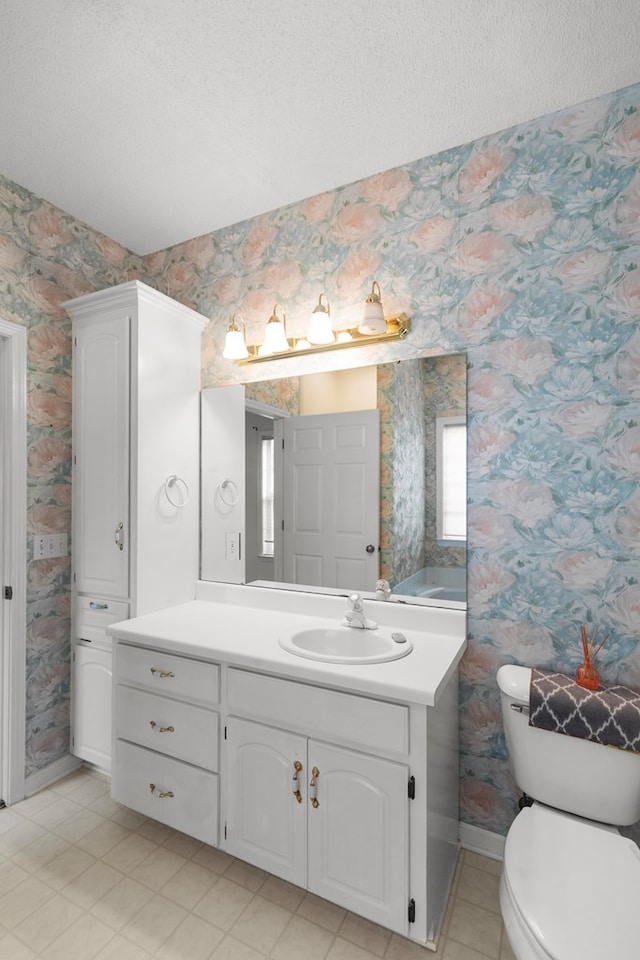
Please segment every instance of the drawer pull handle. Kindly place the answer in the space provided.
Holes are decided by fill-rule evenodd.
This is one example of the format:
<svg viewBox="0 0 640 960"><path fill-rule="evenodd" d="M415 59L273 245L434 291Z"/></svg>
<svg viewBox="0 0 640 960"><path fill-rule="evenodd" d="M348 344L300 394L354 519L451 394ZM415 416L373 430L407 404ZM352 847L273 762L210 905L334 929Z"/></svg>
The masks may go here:
<svg viewBox="0 0 640 960"><path fill-rule="evenodd" d="M175 674L171 671L166 670L162 670L155 668L150 668L152 675L161 679L171 678L175 678Z"/></svg>
<svg viewBox="0 0 640 960"><path fill-rule="evenodd" d="M108 610L108 603L99 603L94 601L90 601L89 606L91 610Z"/></svg>
<svg viewBox="0 0 640 960"><path fill-rule="evenodd" d="M315 810L318 808L320 804L317 798L317 779L321 773L318 768L314 766L312 770L312 778L309 785L310 787L310 801Z"/></svg>
<svg viewBox="0 0 640 960"><path fill-rule="evenodd" d="M174 798L174 793L171 791L162 791L157 794L159 799L170 798L168 799ZM156 790L156 785L152 783L149 785L152 795Z"/></svg>
<svg viewBox="0 0 640 960"><path fill-rule="evenodd" d="M115 544L120 551L123 551L124 547L124 524L122 520L118 525L114 532L114 540Z"/></svg>
<svg viewBox="0 0 640 960"><path fill-rule="evenodd" d="M302 763L298 760L294 762L294 770L292 778L292 783L293 793L298 803L302 804L302 796L299 787L299 782L298 775L302 770Z"/></svg>
<svg viewBox="0 0 640 960"><path fill-rule="evenodd" d="M159 733L167 733L167 732L171 733L175 732L174 726L161 726L157 729ZM150 725L154 731L158 724L154 721L150 721Z"/></svg>

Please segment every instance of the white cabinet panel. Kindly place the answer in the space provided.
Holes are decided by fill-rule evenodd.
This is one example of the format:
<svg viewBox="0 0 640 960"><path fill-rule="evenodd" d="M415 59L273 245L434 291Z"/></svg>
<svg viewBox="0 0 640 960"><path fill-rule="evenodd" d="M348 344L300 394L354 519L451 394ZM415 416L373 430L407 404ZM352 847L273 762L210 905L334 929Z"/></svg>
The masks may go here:
<svg viewBox="0 0 640 960"><path fill-rule="evenodd" d="M75 589L82 593L93 593L105 597L126 599L129 593L129 317L125 312L103 318L88 326L74 326L73 408L74 473L73 478L73 538Z"/></svg>
<svg viewBox="0 0 640 960"><path fill-rule="evenodd" d="M226 847L229 852L288 881L302 886L306 885L306 789L306 738L232 717L227 720L227 796Z"/></svg>
<svg viewBox="0 0 640 960"><path fill-rule="evenodd" d="M118 684L115 693L115 735L213 771L218 769L219 718L217 713L200 707L148 693Z"/></svg>
<svg viewBox="0 0 640 960"><path fill-rule="evenodd" d="M316 782L315 793L318 806L308 805L308 887L311 892L337 903L388 928L404 933L407 925L408 843L408 803L407 794L408 768L404 765L316 742L309 741L309 767Z"/></svg>
<svg viewBox="0 0 640 960"><path fill-rule="evenodd" d="M209 705L217 703L219 699L219 679L220 669L218 665L189 658L121 643L117 646L116 681L148 689L151 692L170 697L183 698Z"/></svg>
<svg viewBox="0 0 640 960"><path fill-rule="evenodd" d="M218 775L180 761L117 739L115 744L112 786L112 795L115 800L133 809L204 842L214 845L218 843Z"/></svg>
<svg viewBox="0 0 640 960"><path fill-rule="evenodd" d="M74 647L72 720L73 732L72 752L77 756L95 765L108 773L111 767L112 671L112 651L95 648L89 645L78 644Z"/></svg>
<svg viewBox="0 0 640 960"><path fill-rule="evenodd" d="M226 851L399 933L407 933L408 881L408 766L328 745L290 732L232 717L227 720L226 817Z"/></svg>
<svg viewBox="0 0 640 960"><path fill-rule="evenodd" d="M228 702L230 710L245 717L259 719L283 727L294 726L309 735L333 741L348 740L350 744L361 746L366 749L405 756L409 750L409 712L407 706L339 692L303 683L231 668L228 673Z"/></svg>

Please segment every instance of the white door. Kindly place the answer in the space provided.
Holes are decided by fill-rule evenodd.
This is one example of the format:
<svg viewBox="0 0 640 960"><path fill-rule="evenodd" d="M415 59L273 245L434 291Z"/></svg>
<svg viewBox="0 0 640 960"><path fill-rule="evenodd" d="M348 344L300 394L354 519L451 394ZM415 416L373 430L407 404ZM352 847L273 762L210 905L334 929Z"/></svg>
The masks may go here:
<svg viewBox="0 0 640 960"><path fill-rule="evenodd" d="M74 436L73 517L75 591L111 598L128 598L129 589L129 317L120 315L85 325L75 324L73 372L73 432Z"/></svg>
<svg viewBox="0 0 640 960"><path fill-rule="evenodd" d="M227 724L227 756L226 851L294 884L306 887L306 773L306 738L269 727L235 718L229 718Z"/></svg>
<svg viewBox="0 0 640 960"><path fill-rule="evenodd" d="M5 570L8 566L4 547L0 547L0 589L2 593L0 600L0 663L4 674L5 652L5 608L10 601L6 600L4 595L6 586L11 586L8 582L9 578L5 576ZM5 733L4 684L0 681L0 804L5 805L4 797ZM6 480L4 475L5 471L0 468L0 545L7 544L7 534L5 530L7 510ZM4 436L7 404L6 399L6 391L1 391L0 396L0 465L7 463L8 455ZM4 338L0 337L0 372L4 381L7 376L7 369Z"/></svg>
<svg viewBox="0 0 640 960"><path fill-rule="evenodd" d="M111 764L112 674L112 653L108 650L103 650L79 643L74 649L73 708L73 754L95 765L103 771L110 772Z"/></svg>
<svg viewBox="0 0 640 960"><path fill-rule="evenodd" d="M284 478L283 482L284 520L283 546L284 580L290 583L355 590L374 590L379 568L379 494L380 472L379 460L380 438L379 415L377 409L348 413L314 415L288 418L284 422Z"/></svg>
<svg viewBox="0 0 640 960"><path fill-rule="evenodd" d="M9 804L24 798L25 741L24 717L25 713L26 643L26 417L27 328L0 318L0 799Z"/></svg>
<svg viewBox="0 0 640 960"><path fill-rule="evenodd" d="M404 765L331 746L311 740L308 747L310 775L316 780L315 795L317 806L308 803L308 890L390 929L406 935L408 902L408 768Z"/></svg>

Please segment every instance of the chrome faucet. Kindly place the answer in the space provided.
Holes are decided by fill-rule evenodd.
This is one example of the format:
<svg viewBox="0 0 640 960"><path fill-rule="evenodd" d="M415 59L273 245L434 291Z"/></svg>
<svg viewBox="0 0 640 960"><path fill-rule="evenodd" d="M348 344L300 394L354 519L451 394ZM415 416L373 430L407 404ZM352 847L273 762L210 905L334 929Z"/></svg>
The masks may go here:
<svg viewBox="0 0 640 960"><path fill-rule="evenodd" d="M360 594L356 593L352 593L348 598L348 605L342 623L347 626L360 629L374 629L379 625L374 621L366 619L363 600Z"/></svg>

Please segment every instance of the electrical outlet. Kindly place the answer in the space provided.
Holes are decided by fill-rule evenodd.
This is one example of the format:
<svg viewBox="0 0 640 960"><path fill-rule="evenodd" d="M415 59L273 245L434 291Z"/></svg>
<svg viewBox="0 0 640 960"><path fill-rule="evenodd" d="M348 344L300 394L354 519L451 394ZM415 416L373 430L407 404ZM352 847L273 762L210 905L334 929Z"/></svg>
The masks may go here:
<svg viewBox="0 0 640 960"><path fill-rule="evenodd" d="M226 534L226 560L240 560L240 533L228 532Z"/></svg>
<svg viewBox="0 0 640 960"><path fill-rule="evenodd" d="M33 556L34 560L43 559L48 559L57 557L66 556L68 552L68 535L64 533L62 534L36 534L33 538Z"/></svg>

